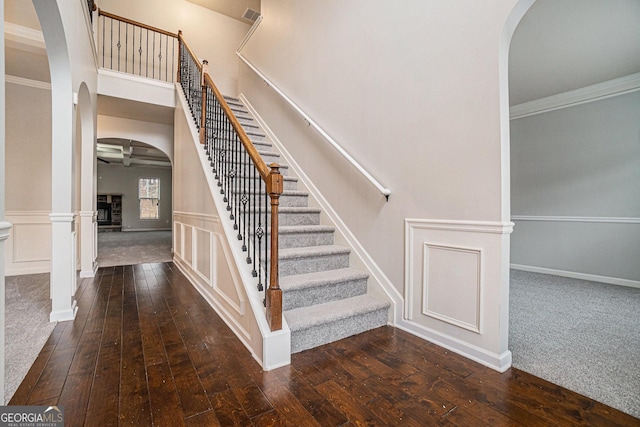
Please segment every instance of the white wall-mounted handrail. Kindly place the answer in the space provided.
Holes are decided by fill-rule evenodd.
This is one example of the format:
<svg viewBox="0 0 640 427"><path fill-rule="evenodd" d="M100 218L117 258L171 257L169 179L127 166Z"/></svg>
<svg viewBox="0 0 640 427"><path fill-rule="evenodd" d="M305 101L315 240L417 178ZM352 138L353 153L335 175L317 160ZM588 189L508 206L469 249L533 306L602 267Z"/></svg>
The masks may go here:
<svg viewBox="0 0 640 427"><path fill-rule="evenodd" d="M377 180L357 161L324 130L307 114L267 77L241 53L241 51L254 33L262 20L262 16L260 16L253 25L236 50L236 55L265 82L269 86L297 112L303 117L303 119L319 133L368 180L384 195L387 200L392 191L385 187Z"/></svg>

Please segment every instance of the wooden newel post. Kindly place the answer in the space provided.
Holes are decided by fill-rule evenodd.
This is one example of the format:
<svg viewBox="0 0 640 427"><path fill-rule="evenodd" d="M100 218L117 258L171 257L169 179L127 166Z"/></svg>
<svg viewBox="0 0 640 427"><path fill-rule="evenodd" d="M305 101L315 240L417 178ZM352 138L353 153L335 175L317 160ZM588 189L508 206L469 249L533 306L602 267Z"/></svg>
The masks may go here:
<svg viewBox="0 0 640 427"><path fill-rule="evenodd" d="M266 312L267 320L271 330L273 331L282 329L282 291L279 287L278 266L278 216L279 198L283 191L283 178L279 171L279 164L272 163L270 166L271 170L267 182L267 191L270 197L271 212L270 239L270 250L271 254L270 271L270 278L269 285L266 291Z"/></svg>
<svg viewBox="0 0 640 427"><path fill-rule="evenodd" d="M201 78L201 90L202 94L201 111L200 131L199 138L201 144L205 144L206 134L206 125L207 93L205 79L205 74L208 74L209 70L208 61L203 59Z"/></svg>

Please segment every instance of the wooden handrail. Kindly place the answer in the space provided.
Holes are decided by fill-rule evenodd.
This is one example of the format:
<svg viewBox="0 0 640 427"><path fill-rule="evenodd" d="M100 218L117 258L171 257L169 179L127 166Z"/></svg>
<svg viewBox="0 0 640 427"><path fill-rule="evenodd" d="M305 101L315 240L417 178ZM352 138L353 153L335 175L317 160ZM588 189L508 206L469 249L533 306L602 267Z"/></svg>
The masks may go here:
<svg viewBox="0 0 640 427"><path fill-rule="evenodd" d="M99 15L107 17L113 19L117 20L136 26L152 31L165 35L176 38L178 38L178 34L174 33L144 24L130 19L106 12L98 8Z"/></svg>
<svg viewBox="0 0 640 427"><path fill-rule="evenodd" d="M202 72L202 65L198 59L198 58L185 40L181 30L180 29L177 35L178 39L182 42L187 49L188 52L194 60L194 61L200 72Z"/></svg>
<svg viewBox="0 0 640 427"><path fill-rule="evenodd" d="M208 73L207 60L201 65L196 56L184 38L181 31L178 32L179 45L183 44L194 61L202 77L202 92L200 142L205 143L206 125L205 113L207 106L206 87L209 87L222 109L224 113L265 184L267 193L270 199L271 214L270 229L270 250L269 285L265 292L266 317L270 328L273 331L282 329L282 291L279 286L278 247L278 232L279 222L278 218L279 200L284 188L283 178L279 170L280 166L276 163L267 165L255 147Z"/></svg>

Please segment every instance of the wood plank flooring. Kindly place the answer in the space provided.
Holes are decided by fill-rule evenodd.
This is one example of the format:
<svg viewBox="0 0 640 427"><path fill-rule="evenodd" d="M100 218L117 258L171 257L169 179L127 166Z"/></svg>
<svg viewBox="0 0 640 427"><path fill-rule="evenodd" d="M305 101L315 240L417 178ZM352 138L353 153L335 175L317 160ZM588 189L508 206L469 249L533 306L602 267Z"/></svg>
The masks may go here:
<svg viewBox="0 0 640 427"><path fill-rule="evenodd" d="M267 372L262 371L246 349L172 263L101 268L95 278L82 280L78 294L79 310L75 321L59 323L26 377L11 400L10 405L64 405L66 426L231 426L363 426L422 426L437 425L460 426L548 426L553 425L640 426L640 420L513 368L501 374L392 327L385 327L294 355L290 366Z"/></svg>

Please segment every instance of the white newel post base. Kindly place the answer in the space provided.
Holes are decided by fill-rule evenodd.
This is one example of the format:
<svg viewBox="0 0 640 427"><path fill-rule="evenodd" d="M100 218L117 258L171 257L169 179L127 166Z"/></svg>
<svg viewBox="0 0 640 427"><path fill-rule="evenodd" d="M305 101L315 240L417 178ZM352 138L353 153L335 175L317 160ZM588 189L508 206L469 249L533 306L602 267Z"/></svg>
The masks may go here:
<svg viewBox="0 0 640 427"><path fill-rule="evenodd" d="M74 228L74 213L51 213L50 217L52 229L52 244L50 286L50 295L52 302L52 310L50 316L50 322L74 320L77 312L77 306L75 295L77 285L76 264L76 232Z"/></svg>
<svg viewBox="0 0 640 427"><path fill-rule="evenodd" d="M94 277L96 274L98 269L97 258L97 211L79 211L80 221L80 278Z"/></svg>

